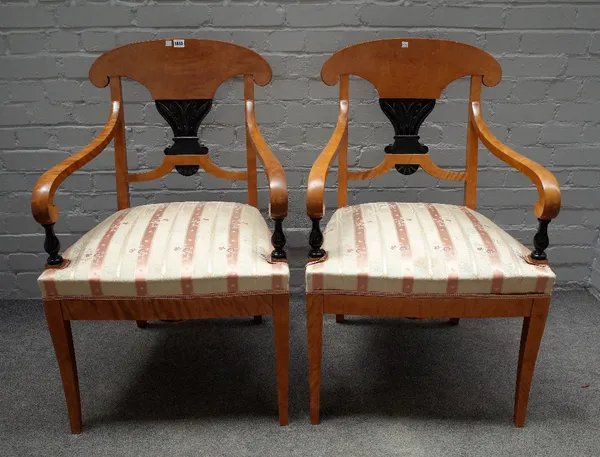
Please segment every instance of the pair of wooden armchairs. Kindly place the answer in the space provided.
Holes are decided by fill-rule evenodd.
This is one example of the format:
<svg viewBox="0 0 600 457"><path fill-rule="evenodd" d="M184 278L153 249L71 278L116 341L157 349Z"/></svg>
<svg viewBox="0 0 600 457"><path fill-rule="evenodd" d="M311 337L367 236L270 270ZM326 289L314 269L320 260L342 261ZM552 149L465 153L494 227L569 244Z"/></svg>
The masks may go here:
<svg viewBox="0 0 600 457"><path fill-rule="evenodd" d="M258 53L230 43L190 39L141 42L114 49L98 58L90 70L90 80L98 87L110 86L112 106L108 122L93 142L43 175L33 190L32 209L35 218L46 230L47 267L39 279L47 320L59 365L73 434L81 431L81 411L75 358L70 325L71 320L134 320L143 328L148 320L171 320L242 316L274 315L279 424L288 424L289 276L282 223L287 214L287 188L284 171L258 129L254 113L254 84L265 85L271 80L271 67ZM426 318L450 318L455 325L461 317L524 317L515 400L515 424L523 427L534 366L548 311L554 276L546 262L547 226L560 210L560 192L553 174L499 142L486 127L480 112L480 85L494 86L501 80L501 68L493 57L477 48L452 41L410 38L372 41L351 46L334 54L321 69L323 82L340 87L339 118L332 137L310 171L307 193L307 212L312 221L306 278L311 422L319 422L323 314L332 312L341 323L345 314ZM539 200L533 209L540 222L532 253L475 209L478 144L480 140L499 159L527 175L538 188ZM114 140L117 212L92 229L62 255L54 228L59 212L52 200L61 182L96 156ZM418 130L449 82L471 75L465 172L438 169L419 139ZM227 79L243 75L244 86L247 170L224 170L210 160L207 148L198 142L198 128L211 107L216 88ZM166 148L161 166L143 173L128 172L121 77L131 78L148 88L158 110L173 130L173 144ZM394 168L406 176L420 169L438 178L465 182L465 206L434 204L384 202L348 206L347 181L375 178ZM385 148L385 159L372 170L348 170L349 75L356 75L372 83L378 91L380 106L394 127L394 142ZM175 170L187 177L201 169L217 177L248 181L248 204L220 202L184 202L130 207L129 184L157 179ZM326 176L337 157L338 208L322 234L319 226L325 210L324 199ZM268 179L270 195L269 213L275 224L272 235L257 208L257 160L261 161Z"/></svg>

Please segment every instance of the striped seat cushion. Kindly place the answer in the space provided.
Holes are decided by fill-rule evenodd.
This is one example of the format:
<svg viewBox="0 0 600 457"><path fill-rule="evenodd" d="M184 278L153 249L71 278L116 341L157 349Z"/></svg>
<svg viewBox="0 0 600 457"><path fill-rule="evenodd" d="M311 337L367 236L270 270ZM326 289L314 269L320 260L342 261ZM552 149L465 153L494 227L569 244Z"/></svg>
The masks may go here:
<svg viewBox="0 0 600 457"><path fill-rule="evenodd" d="M119 211L88 232L64 253L64 258L69 261L65 268L45 270L38 280L44 297L163 297L223 294L238 295L261 293L286 292L288 288L289 271L287 263L268 263L269 255L272 250L268 226L258 210L246 204L219 202L185 202L147 205Z"/></svg>
<svg viewBox="0 0 600 457"><path fill-rule="evenodd" d="M525 259L530 251L487 218L465 207L441 204L389 203L369 203L337 209L324 232L324 246L328 256L323 262L309 264L306 270L307 292L351 293L380 295L439 294L513 294L550 293L556 277L548 266L528 264Z"/></svg>

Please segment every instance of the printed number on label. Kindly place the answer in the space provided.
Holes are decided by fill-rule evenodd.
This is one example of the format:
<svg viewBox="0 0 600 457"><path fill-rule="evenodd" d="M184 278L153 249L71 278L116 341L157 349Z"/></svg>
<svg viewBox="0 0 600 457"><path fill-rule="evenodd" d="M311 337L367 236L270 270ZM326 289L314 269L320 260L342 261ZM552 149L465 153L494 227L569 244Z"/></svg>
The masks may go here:
<svg viewBox="0 0 600 457"><path fill-rule="evenodd" d="M177 48L184 48L185 46L185 40L181 39L177 40L174 40L174 47Z"/></svg>

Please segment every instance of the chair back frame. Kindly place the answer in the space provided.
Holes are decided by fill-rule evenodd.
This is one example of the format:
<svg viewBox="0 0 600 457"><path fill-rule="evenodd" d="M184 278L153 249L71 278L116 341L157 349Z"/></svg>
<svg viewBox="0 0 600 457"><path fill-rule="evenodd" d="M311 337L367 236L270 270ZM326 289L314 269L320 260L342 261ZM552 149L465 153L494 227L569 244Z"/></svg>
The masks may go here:
<svg viewBox="0 0 600 457"><path fill-rule="evenodd" d="M501 68L497 61L489 54L473 46L452 41L416 38L406 39L400 38L365 42L342 49L327 60L321 71L322 80L329 85L340 83L340 100L349 104L348 88L350 75L357 75L372 83L380 96L379 103L382 110L394 128L394 143L384 147L386 155L380 164L371 169L349 172L347 163L348 127L346 120L345 132L338 151L338 207L346 206L347 202L347 185L349 180L365 180L380 176L394 168L403 175L411 175L421 168L435 178L465 182L465 206L475 210L476 201L477 161L478 139L469 118L467 129L466 164L464 172L440 169L428 155L429 149L419 141L419 128L428 115L434 110L436 100L447 85L460 77L471 76L469 102L480 101L481 83L492 86L501 80Z"/></svg>
<svg viewBox="0 0 600 457"><path fill-rule="evenodd" d="M99 87L110 85L111 109L107 123L95 139L85 147L42 175L35 185L32 196L32 212L36 221L43 226L46 234L44 248L48 254L47 267L57 268L66 266L60 252L60 243L53 228L58 218L58 208L52 203L57 189L66 178L96 157L114 140L117 207L120 211L130 207L129 183L143 182L161 178L175 169L184 176L191 176L201 168L210 174L219 178L248 181L248 204L257 207L257 159L262 162L268 180L270 197L269 212L274 224L272 261L282 261L286 259L284 236L282 226L288 208L287 185L283 168L265 141L256 122L254 110L254 84L265 85L271 80L272 71L265 59L250 49L227 42L196 39L180 40L158 40L135 43L114 49L100 56L90 68L89 77L93 84ZM198 128L211 107L215 91L223 82L235 76L243 76L247 166L247 170L228 170L221 168L211 161L207 147L199 143ZM128 78L138 82L148 88L159 112L171 127L174 133L173 144L165 148L165 156L159 166L149 171L134 173L128 172L122 78ZM204 72L197 71L201 64Z"/></svg>
<svg viewBox="0 0 600 457"><path fill-rule="evenodd" d="M114 49L100 56L91 67L89 74L91 82L99 88L110 84L111 100L123 106L121 79L128 78L146 86L155 102L157 110L173 130L173 144L164 148L165 157L158 167L142 173L128 173L123 107L115 132L115 156L118 209L124 209L130 207L129 183L148 181L161 178L175 169L183 176L191 176L201 168L209 174L224 179L248 181L248 204L257 207L257 182L256 151L251 141L246 138L247 171L236 171L222 169L211 161L207 147L199 143L198 130L203 120L210 110L216 89L226 80L241 75L244 79L244 101L254 102L254 84L264 85L270 82L272 74L271 68L264 58L250 49L227 42L196 39L174 40L167 39L134 43ZM198 75L198 64L201 63L204 71Z"/></svg>

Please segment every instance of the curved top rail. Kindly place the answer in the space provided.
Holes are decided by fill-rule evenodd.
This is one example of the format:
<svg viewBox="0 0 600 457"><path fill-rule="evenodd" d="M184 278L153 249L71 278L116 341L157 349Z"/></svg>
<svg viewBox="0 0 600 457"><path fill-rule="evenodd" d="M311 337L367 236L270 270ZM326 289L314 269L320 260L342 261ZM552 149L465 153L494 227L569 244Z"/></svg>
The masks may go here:
<svg viewBox="0 0 600 457"><path fill-rule="evenodd" d="M98 58L91 67L89 74L90 81L97 87L106 87L111 77L126 77L146 86L155 100L200 99L212 99L217 88L226 80L239 75L251 74L258 85L266 85L271 79L272 73L271 68L264 58L253 50L231 43L220 41L196 39L184 39L184 47L173 47L174 40L157 40L134 43L119 47L107 52Z"/></svg>
<svg viewBox="0 0 600 457"><path fill-rule="evenodd" d="M369 41L353 45L339 50L326 61L321 70L321 78L327 85L336 85L341 74L350 74L359 76L371 82L376 88L381 98L438 98L445 87L451 82L464 76L473 75L482 75L485 86L495 86L500 81L502 74L501 67L494 57L479 48L455 41L423 38L398 38Z"/></svg>

